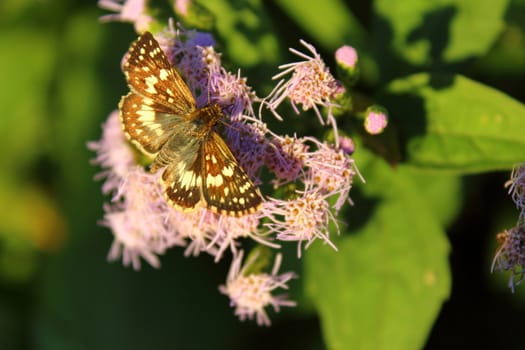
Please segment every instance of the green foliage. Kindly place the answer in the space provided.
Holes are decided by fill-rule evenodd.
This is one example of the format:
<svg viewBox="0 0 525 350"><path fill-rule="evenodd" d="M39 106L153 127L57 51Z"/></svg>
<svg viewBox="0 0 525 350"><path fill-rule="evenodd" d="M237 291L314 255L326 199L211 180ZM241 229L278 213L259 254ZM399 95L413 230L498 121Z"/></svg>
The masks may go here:
<svg viewBox="0 0 525 350"><path fill-rule="evenodd" d="M362 186L363 194L369 199L368 205L363 202L350 218L349 227L356 226L351 217L358 215L366 216L366 221L362 226L343 233L341 238L336 240L339 250L336 254L322 246L313 247L306 257L306 287L322 315L325 339L330 349L347 349L350 344L357 349L417 349L423 346L428 332L440 310L442 302L449 296L450 280L447 258L449 248L443 227L436 217L436 207L431 204L444 194L427 189L444 187L438 182L434 182L431 176L414 172L402 166L394 170L382 161L371 160L363 170L374 174L374 184ZM447 199L453 198L457 186L450 186L444 193ZM425 186L414 186L414 177L422 184L426 182Z"/></svg>
<svg viewBox="0 0 525 350"><path fill-rule="evenodd" d="M0 35L1 48L0 63L0 74L5 84L0 97L0 102L4 109L0 124L0 130L17 130L17 132L5 133L2 138L4 154L0 161L3 169L7 169L14 164L16 170L20 170L20 166L26 166L43 149L33 144L46 145L49 134L49 127L46 123L48 102L48 93L47 89L51 82L53 68L53 47L56 43L50 33L42 32L36 33L23 27L9 32L3 31ZM12 62L16 62L14 68ZM34 62L39 62L35 66Z"/></svg>
<svg viewBox="0 0 525 350"><path fill-rule="evenodd" d="M395 80L386 87L386 94L383 98L383 102L392 113L392 122L396 125L404 150L405 161L409 164L417 167L435 170L446 170L463 173L508 169L523 160L525 152L525 139L522 134L525 129L525 106L507 95L487 86L458 75L431 75L422 73Z"/></svg>
<svg viewBox="0 0 525 350"><path fill-rule="evenodd" d="M486 53L500 35L504 25L504 16L509 0L460 1L448 0L427 2L423 1L409 1L395 2L387 0L374 1L374 36L379 64L385 78L402 75L422 68L431 70L454 69Z"/></svg>
<svg viewBox="0 0 525 350"><path fill-rule="evenodd" d="M213 0L205 2L206 6L216 14L220 14L217 19L217 25L216 29L225 45L225 49L224 53L239 66L241 66L245 69L253 67L257 65L277 64L279 56L278 44L276 39L272 34L272 30L267 11L263 7L262 2L258 0L240 1Z"/></svg>
<svg viewBox="0 0 525 350"><path fill-rule="evenodd" d="M328 49L334 50L343 43L347 43L358 47L364 46L367 36L366 32L357 19L348 8L347 4L339 0L330 0L321 2L313 0L299 1L301 0L293 0L291 1L281 0L276 2L288 16L289 16L310 36L315 39L324 47Z"/></svg>

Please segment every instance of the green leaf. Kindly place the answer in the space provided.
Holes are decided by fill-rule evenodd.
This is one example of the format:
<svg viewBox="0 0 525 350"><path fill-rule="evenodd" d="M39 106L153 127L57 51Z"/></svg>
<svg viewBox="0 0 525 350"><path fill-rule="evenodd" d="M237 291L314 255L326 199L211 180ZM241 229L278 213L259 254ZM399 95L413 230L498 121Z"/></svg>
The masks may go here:
<svg viewBox="0 0 525 350"><path fill-rule="evenodd" d="M265 64L276 64L278 57L278 46L277 39L271 34L269 17L259 0L252 0L245 2L234 2L222 0L211 0L202 3L215 14L216 18L217 31L224 40L224 50L218 48L229 56L228 58L234 60L236 64L240 66L244 69L258 65Z"/></svg>
<svg viewBox="0 0 525 350"><path fill-rule="evenodd" d="M413 185L413 176L425 176L411 173L401 166L392 171L383 161L376 161L372 166L362 170L367 180L365 198L354 199L355 207L350 210L358 217L367 217L366 222L358 229L345 234L337 243L339 251L335 252L323 245L313 245L305 255L305 285L319 312L326 344L329 349L421 349L444 301L450 293L450 277L447 257L449 248L445 233L418 187ZM349 219L349 227L355 226L357 221ZM368 201L371 205L364 210Z"/></svg>
<svg viewBox="0 0 525 350"><path fill-rule="evenodd" d="M510 3L505 19L506 25L505 29L489 52L479 60L475 62L477 70L483 70L483 74L493 77L501 77L503 74L511 78L511 80L517 80L524 77L525 71L525 1L521 0L515 0ZM506 79L504 83L508 84L510 82Z"/></svg>
<svg viewBox="0 0 525 350"><path fill-rule="evenodd" d="M469 1L450 0L430 1L421 0L404 1L379 0L374 2L375 24L374 28L375 40L378 51L377 57L380 61L380 65L385 71L386 76L396 76L404 75L413 66L433 68L456 64L482 55L488 51L499 36L504 26L504 18L506 9L509 4L509 0L491 0Z"/></svg>
<svg viewBox="0 0 525 350"><path fill-rule="evenodd" d="M327 49L334 50L343 44L348 44L360 47L366 46L367 34L357 19L353 15L345 3L339 0L327 0L322 2L314 0L277 0L276 3L281 9L305 31L313 38Z"/></svg>
<svg viewBox="0 0 525 350"><path fill-rule="evenodd" d="M525 150L525 106L501 92L461 76L418 74L392 82L387 88L388 95L381 97L382 102L389 110L391 117L391 123L399 132L404 149L405 160L413 166L435 170L444 170L465 173L510 169L513 164L523 161Z"/></svg>
<svg viewBox="0 0 525 350"><path fill-rule="evenodd" d="M462 207L464 194L462 190L462 181L461 176L443 173L426 172L422 173L419 168L411 168L405 174L407 181L417 188L420 197L425 200L430 209L440 224L444 227L448 227L456 218Z"/></svg>

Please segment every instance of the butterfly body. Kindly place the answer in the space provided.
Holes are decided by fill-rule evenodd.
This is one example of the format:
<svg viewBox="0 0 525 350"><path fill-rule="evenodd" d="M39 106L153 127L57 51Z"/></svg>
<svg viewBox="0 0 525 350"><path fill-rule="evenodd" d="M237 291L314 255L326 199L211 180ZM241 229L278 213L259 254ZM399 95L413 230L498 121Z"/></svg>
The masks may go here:
<svg viewBox="0 0 525 350"><path fill-rule="evenodd" d="M127 138L144 153L154 158L149 170L155 172L164 168L161 179L164 186L166 200L175 208L182 211L191 211L203 205L216 213L234 216L240 216L255 212L262 204L262 196L241 167L227 145L214 128L218 121L224 117L221 107L215 104L211 104L199 109L189 89L180 76L172 67L163 51L150 33L146 31L130 47L123 68L131 92L122 98L119 104L121 122Z"/></svg>

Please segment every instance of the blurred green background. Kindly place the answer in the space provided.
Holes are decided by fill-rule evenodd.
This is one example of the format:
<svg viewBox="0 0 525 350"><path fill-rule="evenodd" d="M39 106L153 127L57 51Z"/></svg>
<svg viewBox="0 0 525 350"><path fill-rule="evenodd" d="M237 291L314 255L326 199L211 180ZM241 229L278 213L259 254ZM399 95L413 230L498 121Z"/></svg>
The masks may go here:
<svg viewBox="0 0 525 350"><path fill-rule="evenodd" d="M0 349L248 349L324 349L319 321L314 313L299 308L271 316L274 324L271 328L259 328L252 322L241 323L235 318L226 298L218 293L217 286L223 283L229 266L228 260L215 265L210 257L182 258L182 249L174 249L162 257L162 269L156 270L144 264L140 273L105 260L113 238L108 230L97 225L103 214L101 184L92 179L100 169L89 164L94 155L86 149L86 142L100 138L101 124L127 90L120 68L121 57L136 36L131 25L118 23L102 24L97 20L105 11L98 9L94 1L53 1L5 0L0 3L0 104L3 108L0 118L1 139L0 210ZM495 249L494 233L515 223L517 215L502 185L508 177L508 172L464 177L466 201L460 217L448 231L451 244L452 293L434 326L426 345L426 349L490 348L522 348L522 327L525 316L524 292L519 287L513 296L507 288L505 275L489 275L491 258ZM520 101L525 101L525 48L522 25L506 26L491 51L475 64L471 76L507 93ZM330 40L314 36L306 25L286 11L287 1L268 2L268 10L286 33L282 40L296 48L298 38L322 42L323 55L331 64L333 48L346 43L333 34ZM262 50L256 59L237 60L252 85L257 87L268 83L278 64L287 62ZM352 8L366 27L369 23L371 2L344 5ZM514 1L506 17L524 25L523 1ZM224 51L235 57L235 44L224 44ZM261 48L272 47L274 41L262 39ZM300 295L301 280L290 285ZM225 25L218 17L217 26ZM371 89L365 82L363 89Z"/></svg>

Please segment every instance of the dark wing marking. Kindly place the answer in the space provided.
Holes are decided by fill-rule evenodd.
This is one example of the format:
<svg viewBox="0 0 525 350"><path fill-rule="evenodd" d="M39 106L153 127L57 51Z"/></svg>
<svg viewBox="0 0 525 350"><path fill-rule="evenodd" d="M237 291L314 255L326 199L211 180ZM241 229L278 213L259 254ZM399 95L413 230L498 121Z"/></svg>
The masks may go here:
<svg viewBox="0 0 525 350"><path fill-rule="evenodd" d="M211 131L209 136L203 144L203 159L204 164L203 181L203 195L209 208L215 212L228 215L240 216L255 212L260 206L263 200L258 188L254 185L240 166L226 144L216 132Z"/></svg>

